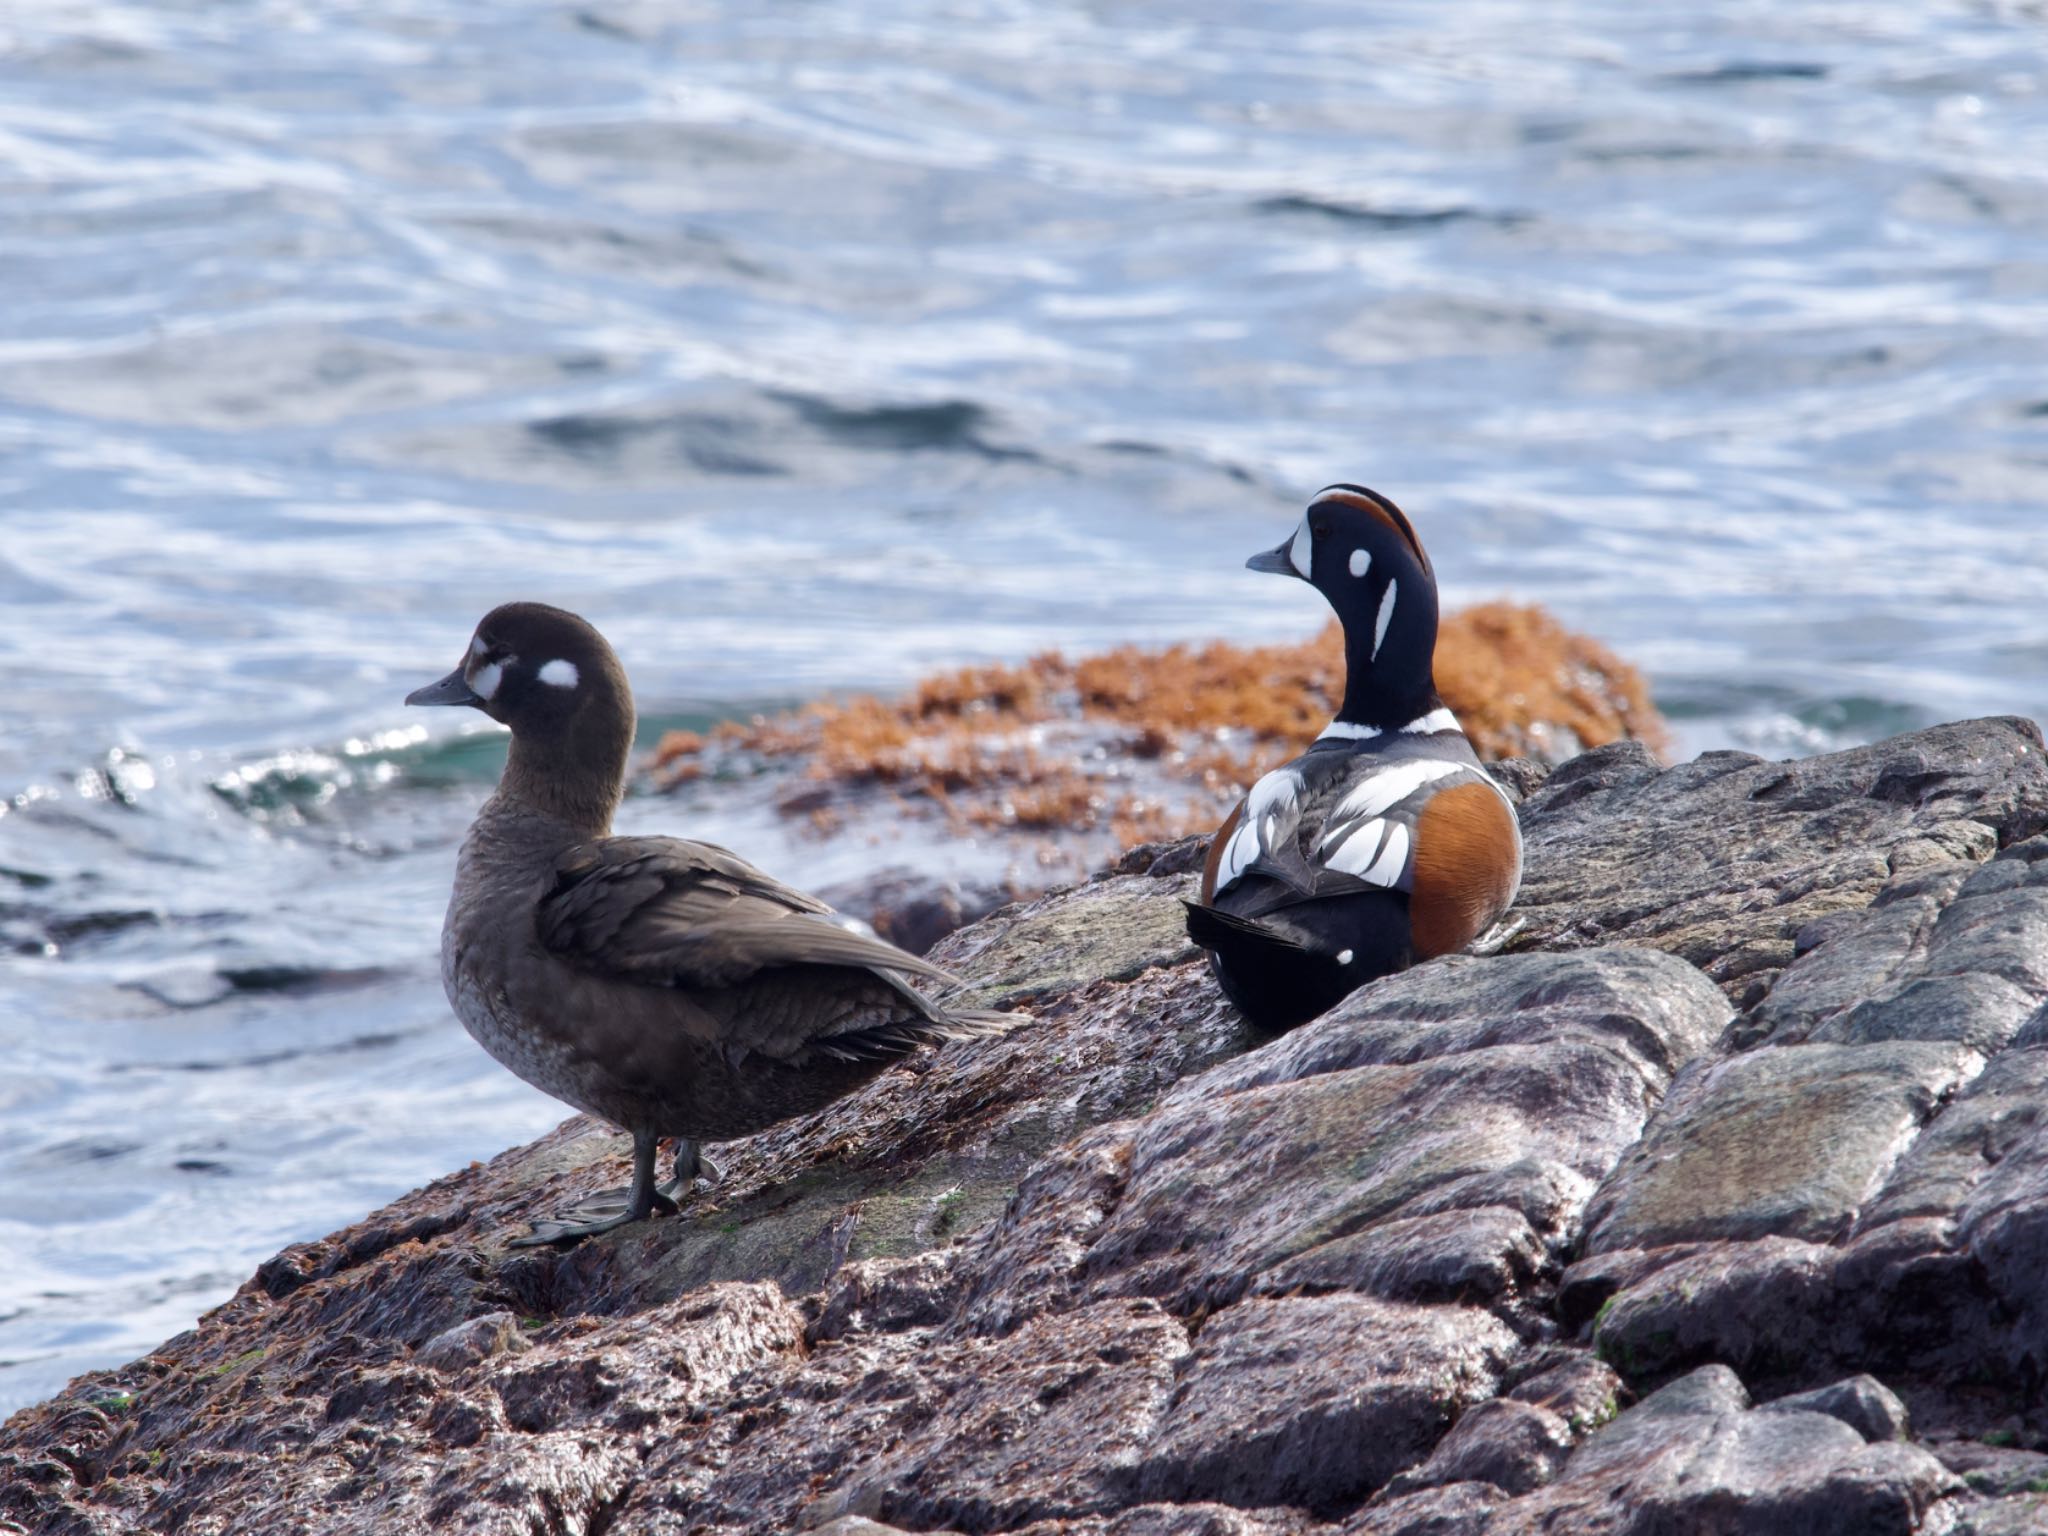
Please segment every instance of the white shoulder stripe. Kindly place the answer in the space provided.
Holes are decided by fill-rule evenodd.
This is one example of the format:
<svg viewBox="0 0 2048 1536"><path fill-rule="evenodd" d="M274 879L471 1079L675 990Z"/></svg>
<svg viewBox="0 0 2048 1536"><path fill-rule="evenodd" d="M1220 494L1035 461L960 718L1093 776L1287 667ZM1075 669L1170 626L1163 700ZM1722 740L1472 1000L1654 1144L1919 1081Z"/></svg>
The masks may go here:
<svg viewBox="0 0 2048 1536"><path fill-rule="evenodd" d="M1384 849L1360 877L1370 883L1393 887L1399 884L1407 864L1410 842L1409 830L1400 822L1392 822L1389 827Z"/></svg>
<svg viewBox="0 0 2048 1536"><path fill-rule="evenodd" d="M1228 887L1263 855L1280 849L1295 838L1300 821L1300 793L1304 784L1297 770L1287 765L1265 774L1250 790L1238 828L1225 848L1218 870L1217 890Z"/></svg>
<svg viewBox="0 0 2048 1536"><path fill-rule="evenodd" d="M1358 825L1323 862L1323 868L1334 872L1354 875L1367 882L1393 888L1399 887L1406 871L1410 842L1409 830L1397 820L1375 819Z"/></svg>
<svg viewBox="0 0 2048 1536"><path fill-rule="evenodd" d="M1379 816L1429 783L1458 774L1474 772L1468 765L1442 759L1428 758L1394 763L1370 775L1357 784L1330 813L1331 832L1325 834L1325 844L1334 836L1342 837L1344 824L1357 819Z"/></svg>
<svg viewBox="0 0 2048 1536"><path fill-rule="evenodd" d="M1259 851L1256 823L1245 821L1239 825L1226 847L1219 865L1216 890L1220 891L1232 885L1257 858Z"/></svg>
<svg viewBox="0 0 2048 1536"><path fill-rule="evenodd" d="M1461 730L1460 724L1453 712L1446 707L1441 707L1410 722L1401 728L1401 732L1419 734Z"/></svg>
<svg viewBox="0 0 2048 1536"><path fill-rule="evenodd" d="M1300 791L1302 783L1299 773L1289 765L1269 772L1257 781L1247 798L1245 820L1255 823L1298 812Z"/></svg>
<svg viewBox="0 0 2048 1536"><path fill-rule="evenodd" d="M1383 733L1376 727L1340 720L1334 720L1318 734L1317 740L1337 739L1366 740L1377 738Z"/></svg>

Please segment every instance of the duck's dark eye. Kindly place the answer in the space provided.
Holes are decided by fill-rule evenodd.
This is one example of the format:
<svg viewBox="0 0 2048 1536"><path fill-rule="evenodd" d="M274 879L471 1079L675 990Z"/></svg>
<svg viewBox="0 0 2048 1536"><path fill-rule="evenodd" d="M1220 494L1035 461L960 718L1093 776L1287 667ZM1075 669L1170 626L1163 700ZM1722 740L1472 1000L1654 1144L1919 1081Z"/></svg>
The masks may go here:
<svg viewBox="0 0 2048 1536"><path fill-rule="evenodd" d="M1311 532L1313 537L1319 539L1326 537L1330 530L1327 523L1316 522L1311 524Z"/></svg>

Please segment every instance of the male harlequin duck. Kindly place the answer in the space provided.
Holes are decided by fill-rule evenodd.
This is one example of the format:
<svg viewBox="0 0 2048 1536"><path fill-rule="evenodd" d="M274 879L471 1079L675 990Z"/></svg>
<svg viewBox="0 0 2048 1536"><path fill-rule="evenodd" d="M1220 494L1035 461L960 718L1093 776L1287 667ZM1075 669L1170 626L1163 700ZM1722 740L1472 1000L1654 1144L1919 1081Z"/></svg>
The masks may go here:
<svg viewBox="0 0 2048 1536"><path fill-rule="evenodd" d="M1390 500L1362 487L1337 484L1318 493L1290 541L1248 560L1248 568L1306 579L1327 597L1344 627L1348 681L1338 716L1303 755L1261 778L1212 839L1198 903L1188 903L1187 932L1206 949L1223 990L1255 1023L1287 1029L1317 1016L1368 981L1467 945L1505 912L1520 885L1521 843L1516 815L1434 689L1433 668L1439 605L1430 562L1405 515Z"/></svg>
<svg viewBox="0 0 2048 1536"><path fill-rule="evenodd" d="M1001 1032L1016 1016L941 1007L908 985L907 976L954 979L717 846L671 838L608 836L623 787L636 716L626 677L606 640L578 615L536 603L509 603L484 617L455 671L408 696L407 704L474 706L512 729L508 765L462 846L442 940L443 984L463 1025L494 1057L534 1086L633 1135L632 1188L536 1226L523 1245L578 1239L643 1219L718 1171L700 1155L699 1143L742 1137L827 1105L923 1044ZM653 1170L659 1137L679 1137L672 1183L657 1189Z"/></svg>

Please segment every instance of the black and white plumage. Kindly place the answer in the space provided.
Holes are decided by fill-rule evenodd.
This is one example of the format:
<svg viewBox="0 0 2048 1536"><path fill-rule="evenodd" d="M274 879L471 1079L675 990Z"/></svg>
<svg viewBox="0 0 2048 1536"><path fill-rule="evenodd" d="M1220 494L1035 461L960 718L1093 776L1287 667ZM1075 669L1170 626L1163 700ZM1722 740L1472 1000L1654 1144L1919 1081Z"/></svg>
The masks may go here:
<svg viewBox="0 0 2048 1536"><path fill-rule="evenodd" d="M459 668L408 698L408 703L473 705L512 728L512 748L498 790L484 804L463 846L442 939L443 984L463 1025L497 1060L543 1091L624 1128L634 1136L634 1183L626 1194L537 1227L531 1241L573 1240L647 1217L708 1171L699 1143L742 1137L823 1107L922 1045L1000 1032L1016 1017L941 1006L912 987L908 978L953 979L721 847L669 837L612 837L635 718L626 677L602 635L574 614L531 603L505 605L483 619ZM674 1181L658 1191L653 1178L656 1141L678 1137Z"/></svg>
<svg viewBox="0 0 2048 1536"><path fill-rule="evenodd" d="M1253 569L1300 576L1325 592L1345 627L1347 691L1337 717L1306 753L1260 778L1213 839L1198 902L1188 906L1189 934L1207 949L1222 987L1249 1016L1270 1027L1287 1028L1318 1015L1364 982L1469 943L1505 911L1520 881L1520 839L1514 811L1435 692L1432 663L1438 621L1433 571L1404 514L1377 493L1347 484L1320 492L1289 542L1248 562Z"/></svg>

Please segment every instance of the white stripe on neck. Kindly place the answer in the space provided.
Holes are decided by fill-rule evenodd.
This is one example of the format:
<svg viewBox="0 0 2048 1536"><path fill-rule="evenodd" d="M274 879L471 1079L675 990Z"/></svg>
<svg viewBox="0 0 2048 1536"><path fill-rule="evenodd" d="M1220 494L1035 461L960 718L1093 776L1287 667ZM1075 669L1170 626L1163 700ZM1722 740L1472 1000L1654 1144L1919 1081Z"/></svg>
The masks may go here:
<svg viewBox="0 0 2048 1536"><path fill-rule="evenodd" d="M1335 739L1364 740L1376 738L1382 734L1380 728L1337 719L1331 722L1317 737L1318 741Z"/></svg>
<svg viewBox="0 0 2048 1536"><path fill-rule="evenodd" d="M1403 733L1419 734L1461 730L1461 726L1452 711L1445 707L1440 707L1400 728Z"/></svg>

